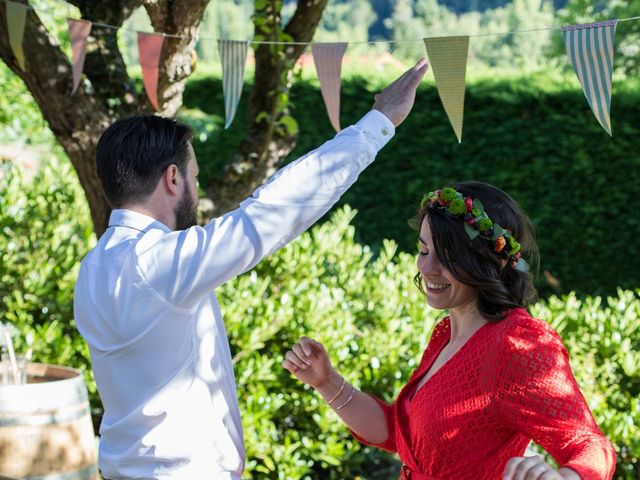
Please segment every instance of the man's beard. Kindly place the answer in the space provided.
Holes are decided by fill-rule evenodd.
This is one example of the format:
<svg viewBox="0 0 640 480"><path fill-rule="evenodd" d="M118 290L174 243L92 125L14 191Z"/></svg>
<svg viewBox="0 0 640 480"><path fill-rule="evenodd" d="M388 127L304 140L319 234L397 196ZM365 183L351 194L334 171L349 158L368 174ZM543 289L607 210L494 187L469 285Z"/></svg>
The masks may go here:
<svg viewBox="0 0 640 480"><path fill-rule="evenodd" d="M176 207L174 212L176 221L176 230L183 230L188 228L197 224L196 211L197 213L197 206L192 199L191 190L188 184L186 184L182 197Z"/></svg>

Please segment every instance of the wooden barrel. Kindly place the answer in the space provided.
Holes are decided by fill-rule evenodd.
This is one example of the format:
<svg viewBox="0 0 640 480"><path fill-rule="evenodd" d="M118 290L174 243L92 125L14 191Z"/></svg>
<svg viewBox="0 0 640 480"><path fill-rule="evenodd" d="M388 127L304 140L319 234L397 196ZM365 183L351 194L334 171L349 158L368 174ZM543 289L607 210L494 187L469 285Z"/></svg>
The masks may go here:
<svg viewBox="0 0 640 480"><path fill-rule="evenodd" d="M0 478L11 478L27 480L90 480L99 479L96 463L96 446L91 419L87 392L83 375L79 370L59 366L31 363L27 367L27 385L0 385Z"/></svg>

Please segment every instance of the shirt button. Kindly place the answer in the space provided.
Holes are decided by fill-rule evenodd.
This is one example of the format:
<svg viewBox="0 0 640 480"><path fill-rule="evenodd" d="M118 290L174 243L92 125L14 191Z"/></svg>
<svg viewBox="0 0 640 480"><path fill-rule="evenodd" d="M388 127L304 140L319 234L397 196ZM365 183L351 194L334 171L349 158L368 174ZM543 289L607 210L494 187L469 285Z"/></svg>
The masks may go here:
<svg viewBox="0 0 640 480"><path fill-rule="evenodd" d="M387 136L389 133L388 129L384 128L383 128L381 132L383 134L381 135Z"/></svg>

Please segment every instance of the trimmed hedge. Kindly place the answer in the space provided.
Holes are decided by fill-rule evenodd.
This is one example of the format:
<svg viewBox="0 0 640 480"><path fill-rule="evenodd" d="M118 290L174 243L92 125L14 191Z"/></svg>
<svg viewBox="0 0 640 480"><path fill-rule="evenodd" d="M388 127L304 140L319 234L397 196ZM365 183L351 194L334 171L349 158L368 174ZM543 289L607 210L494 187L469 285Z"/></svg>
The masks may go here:
<svg viewBox="0 0 640 480"><path fill-rule="evenodd" d="M304 333L314 336L326 344L336 366L354 385L392 401L417 364L432 328L443 313L426 308L424 300L412 283L415 255L396 252L395 242L383 241L377 253L355 241L354 211L345 207L335 212L329 222L321 224L263 262L254 270L224 285L218 291L230 338L248 456L247 477L263 479L394 479L399 467L396 458L356 443L318 395L308 390L279 365L285 350ZM94 242L88 210L69 163L48 165L32 183L26 182L12 168L0 173L0 253L0 321L12 321L22 332L33 331L36 337L34 360L78 367L85 371L93 408L100 408L91 372L88 350L74 327L72 316L72 293L79 260ZM549 321L558 329L567 344L576 376L603 432L616 444L619 461L616 478L640 478L640 290L621 290L612 298L553 297L534 306L533 313Z"/></svg>
<svg viewBox="0 0 640 480"><path fill-rule="evenodd" d="M543 74L510 78L505 74L496 79L469 80L466 94L463 144L458 144L432 84L425 83L419 90L414 110L396 136L344 197L341 204L349 204L360 212L354 221L358 240L377 249L384 238L393 238L403 251L415 251L415 238L405 226L423 193L452 181L474 179L493 183L514 196L531 216L536 226L542 261L539 287L543 293L615 294L617 288L637 288L640 284L640 215L640 156L637 145L640 134L640 91L637 80L615 81L611 112L614 136L610 138L594 118L575 78L550 77ZM221 128L223 115L222 88L218 79L196 77L187 84L184 100L190 114L198 111L204 141L195 141L195 148L201 165L203 185L230 158L243 133L246 101L242 101L236 122L226 131ZM300 126L300 138L290 160L319 145L333 135L319 91L312 83L297 80L292 89L293 113ZM358 77L342 81L342 125L348 125L355 121L371 107L373 94L381 87Z"/></svg>

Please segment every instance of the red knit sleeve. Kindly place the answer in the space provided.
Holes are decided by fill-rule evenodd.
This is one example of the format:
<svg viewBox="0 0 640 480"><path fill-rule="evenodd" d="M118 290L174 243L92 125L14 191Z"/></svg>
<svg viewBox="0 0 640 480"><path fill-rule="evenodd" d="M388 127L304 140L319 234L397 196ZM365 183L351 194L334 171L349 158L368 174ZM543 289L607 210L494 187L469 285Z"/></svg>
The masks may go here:
<svg viewBox="0 0 640 480"><path fill-rule="evenodd" d="M524 315L507 324L498 367L496 397L500 419L511 428L532 439L553 456L560 466L571 468L579 474L583 480L594 480L611 479L614 473L616 455L611 444L604 436L598 427L579 388L571 370L568 353L556 332L546 323Z"/></svg>
<svg viewBox="0 0 640 480"><path fill-rule="evenodd" d="M351 434L360 442L364 444L382 449L395 454L397 451L395 436L395 414L393 406L372 395L368 395L372 398L380 405L385 417L387 425L388 437L383 443L375 444L367 441L358 435L352 430L350 430Z"/></svg>

